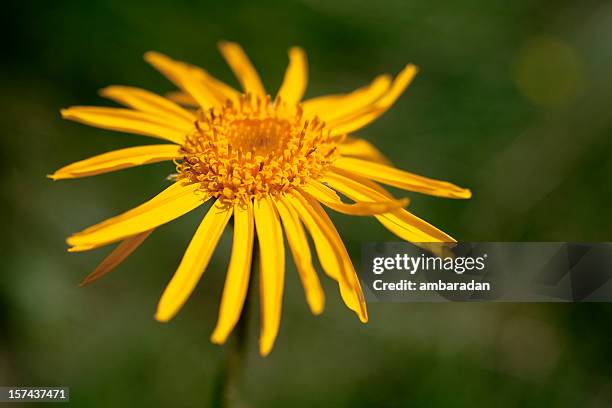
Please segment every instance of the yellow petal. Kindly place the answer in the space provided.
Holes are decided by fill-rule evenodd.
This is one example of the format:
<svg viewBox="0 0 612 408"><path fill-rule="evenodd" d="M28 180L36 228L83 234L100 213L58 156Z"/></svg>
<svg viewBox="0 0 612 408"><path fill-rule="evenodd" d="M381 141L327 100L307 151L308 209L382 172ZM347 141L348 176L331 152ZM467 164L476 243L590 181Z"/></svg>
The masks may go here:
<svg viewBox="0 0 612 408"><path fill-rule="evenodd" d="M357 181L359 183L372 190L382 196L389 198L394 198L392 194L381 185L373 181L360 177L356 176L349 172L337 168L333 168L330 172L325 174L326 177L329 174L335 174L342 175L349 178L349 180ZM325 177L321 181L326 182Z"/></svg>
<svg viewBox="0 0 612 408"><path fill-rule="evenodd" d="M162 225L200 206L209 198L200 191L198 184L185 184L177 182L146 203L124 213L97 224L71 236L67 240L67 244L76 247L73 251L88 250L105 245Z"/></svg>
<svg viewBox="0 0 612 408"><path fill-rule="evenodd" d="M281 87L278 92L278 97L287 104L294 105L300 102L306 89L308 76L308 69L306 55L303 49L296 47L292 47L289 51L289 63Z"/></svg>
<svg viewBox="0 0 612 408"><path fill-rule="evenodd" d="M242 86L245 93L250 93L256 96L263 97L267 94L266 93L260 78L243 49L236 43L223 41L219 43L219 48L223 56Z"/></svg>
<svg viewBox="0 0 612 408"><path fill-rule="evenodd" d="M334 238L334 234L326 224L320 220L317 213L301 194L287 194L284 198L285 202L289 204L304 224L312 237L319 260L323 269L327 275L338 282L341 287L350 288L350 280L345 271L342 264L342 260L339 254L335 252L333 247L330 243Z"/></svg>
<svg viewBox="0 0 612 408"><path fill-rule="evenodd" d="M133 236L126 239L122 242L97 266L95 270L86 277L80 284L81 287L88 285L101 278L113 270L132 254L144 241L153 231L153 229L149 230Z"/></svg>
<svg viewBox="0 0 612 408"><path fill-rule="evenodd" d="M146 212L157 206L165 203L170 200L173 200L188 191L200 196L204 203L209 197L201 192L198 184L189 184L182 181L177 181L163 190L151 199L144 203L118 216L114 217L90 227L84 230L84 232L91 232L110 225L117 222Z"/></svg>
<svg viewBox="0 0 612 408"><path fill-rule="evenodd" d="M183 156L178 145L172 145L165 144L161 145L156 145L140 146L116 150L102 154L77 162L73 163L58 170L48 177L54 180L66 179L90 176L110 172L141 165L176 159Z"/></svg>
<svg viewBox="0 0 612 408"><path fill-rule="evenodd" d="M169 92L165 94L166 98L180 105L188 107L198 107L197 101L190 95L184 92L180 91L172 91L174 92Z"/></svg>
<svg viewBox="0 0 612 408"><path fill-rule="evenodd" d="M179 72L181 66L186 67L189 72L198 80L212 93L217 101L224 104L228 99L237 102L239 99L240 93L232 87L220 80L216 78L201 68L193 65L182 62L175 62L179 67ZM180 92L170 93L171 96L178 98L178 103L197 106L197 102L188 94ZM168 57L162 56L167 59L170 60ZM175 84L179 82L175 80Z"/></svg>
<svg viewBox="0 0 612 408"><path fill-rule="evenodd" d="M240 204L234 205L234 233L231 258L226 277L218 318L218 322L210 338L213 343L220 344L224 343L240 318L248 290L252 258L254 235L254 223L252 205L248 200L246 207Z"/></svg>
<svg viewBox="0 0 612 408"><path fill-rule="evenodd" d="M218 242L232 213L232 208L228 207L217 200L205 216L193 237L185 253L177 270L161 296L156 313L155 319L161 322L166 322L173 318L187 300L197 285L207 266Z"/></svg>
<svg viewBox="0 0 612 408"><path fill-rule="evenodd" d="M404 240L415 243L448 242L456 242L453 238L438 229L425 221L415 216L409 212L403 209L398 209L391 212L375 216L389 230ZM350 198L356 200L377 200L386 197L378 191L360 182L359 178L356 180L345 175L332 172L327 172L323 181L338 191Z"/></svg>
<svg viewBox="0 0 612 408"><path fill-rule="evenodd" d="M145 60L167 77L173 83L194 98L201 107L206 108L214 106L223 102L217 99L216 95L210 88L206 86L202 79L204 76L201 69L185 63L174 60L162 54L151 51L144 54Z"/></svg>
<svg viewBox="0 0 612 408"><path fill-rule="evenodd" d="M391 80L389 75L380 75L374 79L370 85L358 89L349 94L329 95L313 98L303 102L303 106L304 112L307 117L317 116L327 122L337 120L341 118L351 117L355 114L372 105L388 91Z"/></svg>
<svg viewBox="0 0 612 408"><path fill-rule="evenodd" d="M151 113L168 118L170 120L175 120L181 123L181 128L192 126L196 116L191 112L184 109L175 103L161 96L140 88L123 86L111 86L101 90L100 94L105 97L140 111Z"/></svg>
<svg viewBox="0 0 612 408"><path fill-rule="evenodd" d="M300 195L297 191L286 195L286 202L290 203L306 226L313 239L320 263L327 275L338 282L342 299L350 310L355 311L361 321L367 322L367 311L360 284L350 258L338 233L330 219L318 203L314 199Z"/></svg>
<svg viewBox="0 0 612 408"><path fill-rule="evenodd" d="M435 196L450 198L459 198L463 199L471 197L471 190L459 187L449 182L432 179L411 173L381 164L355 158L341 157L332 163L334 167L347 171L356 175L406 190L413 191Z"/></svg>
<svg viewBox="0 0 612 408"><path fill-rule="evenodd" d="M307 302L312 313L318 315L323 312L325 301L325 296L318 277L313 265L310 247L301 222L298 216L289 203L285 203L285 198L279 197L276 201L276 206L282 222L298 273L304 289Z"/></svg>
<svg viewBox="0 0 612 408"><path fill-rule="evenodd" d="M391 165L391 161L373 145L364 139L348 137L339 145L339 153L344 156L352 156L382 164Z"/></svg>
<svg viewBox="0 0 612 408"><path fill-rule="evenodd" d="M240 93L232 87L210 75L205 71L201 69L201 78L205 85L209 87L215 94L218 100L222 100L224 102L227 100L231 100L235 102L239 100Z"/></svg>
<svg viewBox="0 0 612 408"><path fill-rule="evenodd" d="M353 132L362 128L375 120L390 108L404 91L417 73L417 68L410 64L403 69L394 80L389 90L374 103L350 116L342 117L328 123L332 130L332 134L345 134Z"/></svg>
<svg viewBox="0 0 612 408"><path fill-rule="evenodd" d="M323 204L341 213L352 215L360 215L367 216L385 213L404 207L408 204L408 200L404 199L398 200L382 197L378 200L367 200L363 201L359 200L353 204L347 204L341 201L340 197L330 188L316 181L312 180L301 189Z"/></svg>
<svg viewBox="0 0 612 408"><path fill-rule="evenodd" d="M280 323L284 283L285 259L283 237L281 225L275 208L271 198L267 196L255 201L254 208L254 214L260 254L260 274L261 330L259 345L260 354L265 357L271 351L278 333Z"/></svg>
<svg viewBox="0 0 612 408"><path fill-rule="evenodd" d="M144 54L144 60L152 66L177 87L182 88L182 78L185 74L186 64L175 60L163 54L153 51L149 51Z"/></svg>
<svg viewBox="0 0 612 408"><path fill-rule="evenodd" d="M185 136L192 128L183 126L179 123L171 121L164 117L151 113L118 108L98 107L76 106L61 110L62 118L105 129L154 137L180 144L184 142Z"/></svg>
<svg viewBox="0 0 612 408"><path fill-rule="evenodd" d="M193 66L190 71L196 81L199 81L215 98L218 104L225 104L227 100L231 100L234 102L239 102L240 93L230 86L212 76L202 69Z"/></svg>

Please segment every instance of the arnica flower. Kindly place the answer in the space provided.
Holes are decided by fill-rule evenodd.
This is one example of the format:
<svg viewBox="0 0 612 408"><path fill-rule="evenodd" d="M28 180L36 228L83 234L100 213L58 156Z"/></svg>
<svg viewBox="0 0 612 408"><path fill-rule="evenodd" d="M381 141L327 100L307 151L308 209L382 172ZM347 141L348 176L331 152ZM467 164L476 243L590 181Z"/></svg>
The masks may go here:
<svg viewBox="0 0 612 408"><path fill-rule="evenodd" d="M370 84L351 93L318 97L302 101L307 81L307 61L302 48L292 48L282 84L275 97L267 93L255 69L239 45L222 41L220 51L242 86L242 92L234 89L199 68L154 52L145 53L145 59L180 89L164 97L135 87L111 86L102 90L102 95L128 108L74 106L61 111L62 117L96 127L157 138L167 142L116 150L68 165L48 176L54 180L84 177L156 162L173 161L176 166L173 184L145 203L68 237L69 251L85 251L119 242L117 246L82 283L90 283L112 270L138 248L154 229L201 206L208 201L212 203L187 248L178 268L162 295L154 318L163 323L173 318L196 287L229 220L233 217L233 243L217 323L210 340L215 343L224 343L239 319L248 291L255 236L259 247L261 314L260 353L265 356L271 351L279 330L285 273L285 237L297 268L309 308L315 316L324 310L324 294L313 263L308 234L311 238L324 273L337 282L343 302L365 323L368 316L359 280L340 236L321 204L343 214L376 217L380 223L401 239L417 243L454 242L453 238L404 209L408 199L396 199L378 183L416 192L448 198L470 198L470 191L447 182L430 179L394 168L377 149L365 140L348 136L374 121L393 105L409 84L418 70L409 64L395 78L382 74Z"/></svg>

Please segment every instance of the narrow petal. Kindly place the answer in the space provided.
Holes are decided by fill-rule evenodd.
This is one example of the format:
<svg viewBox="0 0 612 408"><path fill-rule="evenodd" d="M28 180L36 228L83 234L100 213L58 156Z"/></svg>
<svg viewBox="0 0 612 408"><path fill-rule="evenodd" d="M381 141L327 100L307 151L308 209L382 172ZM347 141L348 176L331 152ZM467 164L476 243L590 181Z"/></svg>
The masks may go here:
<svg viewBox="0 0 612 408"><path fill-rule="evenodd" d="M83 231L90 232L108 226L118 221L141 214L157 206L182 195L187 191L200 196L204 203L209 197L201 192L197 184L189 184L182 181L177 181L163 190L151 199L144 203L118 216L114 217L90 227L89 227Z"/></svg>
<svg viewBox="0 0 612 408"><path fill-rule="evenodd" d="M217 79L203 70L201 70L201 78L205 85L209 87L215 94L218 100L225 102L227 100L231 100L235 102L239 101L240 92L223 82Z"/></svg>
<svg viewBox="0 0 612 408"><path fill-rule="evenodd" d="M224 103L229 100L236 102L239 100L240 92L210 74L201 68L187 63L179 63L188 68L188 69L197 80L201 81L204 86L211 92L219 103ZM177 93L171 94L186 102L191 102L192 105L197 106L197 102L189 94L181 93L183 97L177 95ZM185 103L188 105L191 103Z"/></svg>
<svg viewBox="0 0 612 408"><path fill-rule="evenodd" d="M449 182L432 179L411 173L378 163L355 158L341 157L332 163L334 167L347 171L356 175L406 190L413 191L435 196L450 198L458 198L465 199L471 197L471 190L459 187Z"/></svg>
<svg viewBox="0 0 612 408"><path fill-rule="evenodd" d="M248 290L254 238L254 222L252 205L250 201L245 206L238 204L234 206L234 233L231 258L226 277L222 299L219 312L218 322L211 336L211 342L218 344L223 344L239 320L244 304Z"/></svg>
<svg viewBox="0 0 612 408"><path fill-rule="evenodd" d="M260 251L260 274L261 330L259 346L260 354L265 357L271 351L278 333L280 323L284 283L285 261L284 247L282 229L277 212L270 197L265 197L255 201L254 214L257 234Z"/></svg>
<svg viewBox="0 0 612 408"><path fill-rule="evenodd" d="M186 133L192 129L167 119L167 118L148 112L142 112L126 109L99 107L76 106L61 110L62 118L105 129L154 137L180 144L184 142Z"/></svg>
<svg viewBox="0 0 612 408"><path fill-rule="evenodd" d="M339 151L342 156L352 156L378 163L387 165L391 165L391 161L372 144L365 140L360 138L347 137L339 146Z"/></svg>
<svg viewBox="0 0 612 408"><path fill-rule="evenodd" d="M256 96L262 97L266 95L266 93L260 78L243 49L236 43L223 41L219 43L219 47L220 51L242 86L245 93L250 93Z"/></svg>
<svg viewBox="0 0 612 408"><path fill-rule="evenodd" d="M304 50L298 47L292 47L289 51L289 63L281 87L278 92L278 96L283 101L291 105L299 103L306 89L308 77L308 72L307 59Z"/></svg>
<svg viewBox="0 0 612 408"><path fill-rule="evenodd" d="M349 94L329 95L314 98L303 102L303 106L304 112L307 117L317 116L327 122L341 119L342 118L349 118L374 104L378 100L387 92L391 83L391 79L389 75L380 75L374 79L370 85L358 89Z"/></svg>
<svg viewBox="0 0 612 408"><path fill-rule="evenodd" d="M226 206L217 200L205 216L193 237L185 253L177 270L161 296L156 313L155 319L161 322L166 322L173 318L187 300L195 288L206 268L221 236L232 213L232 208Z"/></svg>
<svg viewBox="0 0 612 408"><path fill-rule="evenodd" d="M345 134L353 132L362 128L375 120L390 108L404 91L417 73L417 68L410 64L403 69L394 80L389 90L374 103L349 117L343 117L333 121L329 121L330 126L333 134Z"/></svg>
<svg viewBox="0 0 612 408"><path fill-rule="evenodd" d="M344 214L368 216L386 213L408 205L408 199L397 200L383 197L375 201L371 200L362 201L358 200L353 204L347 204L342 201L335 191L324 185L316 181L312 180L309 184L303 187L304 191L326 206Z"/></svg>
<svg viewBox="0 0 612 408"><path fill-rule="evenodd" d="M199 105L204 108L208 108L219 104L223 102L217 98L215 94L209 87L205 86L203 79L205 76L199 68L182 62L176 61L162 54L153 51L145 53L145 60L167 77L168 79L195 99Z"/></svg>
<svg viewBox="0 0 612 408"><path fill-rule="evenodd" d="M280 197L276 201L276 206L282 222L298 273L304 289L307 302L312 313L318 315L323 312L325 301L325 296L318 277L312 262L312 258L309 244L302 224L290 203L286 203L284 198Z"/></svg>
<svg viewBox="0 0 612 408"><path fill-rule="evenodd" d="M228 99L234 102L239 102L240 93L230 86L212 76L205 71L197 67L192 67L190 70L195 80L202 84L214 97L218 104L225 104Z"/></svg>
<svg viewBox="0 0 612 408"><path fill-rule="evenodd" d="M140 146L117 150L98 155L78 162L73 163L58 170L48 177L54 180L66 179L90 176L119 170L136 166L170 160L176 159L182 157L180 150L180 146L164 144L162 145L156 145Z"/></svg>
<svg viewBox="0 0 612 408"><path fill-rule="evenodd" d="M438 229L425 221L415 216L409 212L403 209L398 209L388 213L376 215L376 218L388 229L396 235L407 241L415 243L448 242L456 242L453 238ZM360 182L359 178L355 180L345 175L332 172L328 172L324 177L323 181L339 192L354 200L375 200L380 199L385 196L378 191Z"/></svg>
<svg viewBox="0 0 612 408"><path fill-rule="evenodd" d="M144 241L153 231L153 229L149 230L133 236L126 239L122 242L97 266L95 270L86 277L80 284L81 287L90 284L104 276L113 270L132 254Z"/></svg>
<svg viewBox="0 0 612 408"><path fill-rule="evenodd" d="M350 288L349 280L342 266L342 260L339 254L335 252L333 247L330 243L333 239L333 232L322 222L318 218L316 212L312 209L310 204L299 194L287 194L283 199L285 203L290 205L308 230L312 238L319 261L324 270L327 275L338 282L340 287Z"/></svg>
<svg viewBox="0 0 612 408"><path fill-rule="evenodd" d="M180 105L192 108L198 107L197 101L190 95L184 92L180 91L172 91L174 92L169 92L165 94L166 98Z"/></svg>
<svg viewBox="0 0 612 408"><path fill-rule="evenodd" d="M350 310L354 310L362 322L367 322L367 309L359 281L347 251L335 227L321 206L314 199L300 195L297 191L286 195L286 200L290 203L306 226L313 239L320 263L327 275L338 282L342 299Z"/></svg>
<svg viewBox="0 0 612 408"><path fill-rule="evenodd" d="M190 127L193 123L195 119L195 115L191 112L185 109L168 99L143 89L134 87L122 86L111 86L100 90L101 96L108 98L124 105L140 111L152 113L181 123L181 127Z"/></svg>
<svg viewBox="0 0 612 408"><path fill-rule="evenodd" d="M331 174L332 175L342 175L349 178L349 181L353 181L357 182L375 192L379 193L379 196L383 196L389 198L394 198L392 194L382 186L376 182L354 175L352 173L336 168L331 171L325 174L325 176L322 180L322 182L326 182L326 177Z"/></svg>
<svg viewBox="0 0 612 408"><path fill-rule="evenodd" d="M181 182L177 182L147 202L122 214L97 224L71 236L67 240L68 244L75 247L72 251L88 250L108 244L162 225L202 205L209 197L201 192L198 184L189 184L185 185Z"/></svg>
<svg viewBox="0 0 612 408"><path fill-rule="evenodd" d="M144 60L152 66L176 86L182 89L182 78L185 74L186 64L175 60L163 54L153 51L149 51L144 54Z"/></svg>

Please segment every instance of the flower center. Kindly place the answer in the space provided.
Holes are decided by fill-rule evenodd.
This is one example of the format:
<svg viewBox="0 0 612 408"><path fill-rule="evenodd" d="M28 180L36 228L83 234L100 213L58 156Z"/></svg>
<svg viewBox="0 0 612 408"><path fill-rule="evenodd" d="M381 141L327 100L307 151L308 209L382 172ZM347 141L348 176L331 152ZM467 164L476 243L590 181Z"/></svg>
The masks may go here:
<svg viewBox="0 0 612 408"><path fill-rule="evenodd" d="M229 143L237 149L247 151L252 151L254 155L258 155L265 156L271 153L282 151L286 145L291 132L291 124L287 119L269 118L263 119L239 119L232 122L229 126L227 136Z"/></svg>
<svg viewBox="0 0 612 408"><path fill-rule="evenodd" d="M223 107L199 111L192 132L188 134L183 148L184 158L177 162L178 179L187 180L192 183L200 183L202 190L213 197L226 201L228 205L260 197L265 194L275 195L303 185L310 179L319 177L338 155L336 147L342 137L331 136L324 123L316 117L310 120L303 120L301 106L284 106L278 98L273 104L270 97L264 99L248 96L241 97L238 103L227 102Z"/></svg>

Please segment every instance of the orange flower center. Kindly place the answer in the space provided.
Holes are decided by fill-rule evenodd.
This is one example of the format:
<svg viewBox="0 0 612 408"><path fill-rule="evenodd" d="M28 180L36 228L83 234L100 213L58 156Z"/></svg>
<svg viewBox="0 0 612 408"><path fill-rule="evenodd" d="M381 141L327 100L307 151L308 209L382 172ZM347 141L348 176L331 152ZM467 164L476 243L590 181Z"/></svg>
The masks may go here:
<svg viewBox="0 0 612 408"><path fill-rule="evenodd" d="M225 201L229 204L258 198L265 194L279 194L303 185L310 179L319 177L338 155L337 144L341 141L341 137L330 135L323 122L316 117L310 120L303 120L301 106L284 106L278 98L273 104L270 97L263 99L243 95L237 104L228 101L225 106L198 112L193 131L187 137L183 148L184 158L177 163L178 178L201 184L202 190L214 197Z"/></svg>

